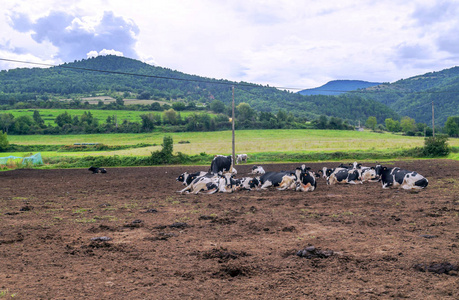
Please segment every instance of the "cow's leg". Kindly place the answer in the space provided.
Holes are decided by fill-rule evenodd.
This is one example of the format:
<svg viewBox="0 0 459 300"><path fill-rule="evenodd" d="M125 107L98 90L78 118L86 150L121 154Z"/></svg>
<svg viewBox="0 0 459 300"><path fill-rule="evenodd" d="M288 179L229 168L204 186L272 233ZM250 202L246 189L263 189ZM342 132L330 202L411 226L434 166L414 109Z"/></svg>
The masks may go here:
<svg viewBox="0 0 459 300"><path fill-rule="evenodd" d="M189 191L192 187L192 184L191 184L187 186L183 189L177 192L180 193L181 193L181 194L185 192L185 193L189 193Z"/></svg>
<svg viewBox="0 0 459 300"><path fill-rule="evenodd" d="M284 178L279 186L281 187L277 188L279 190L285 190L290 188L295 182L292 178Z"/></svg>
<svg viewBox="0 0 459 300"><path fill-rule="evenodd" d="M267 181L259 188L263 190L264 190L271 186L272 184L272 182L271 181Z"/></svg>
<svg viewBox="0 0 459 300"><path fill-rule="evenodd" d="M197 183L194 186L192 191L191 192L195 194L198 194L201 190L206 189L206 183L201 181Z"/></svg>

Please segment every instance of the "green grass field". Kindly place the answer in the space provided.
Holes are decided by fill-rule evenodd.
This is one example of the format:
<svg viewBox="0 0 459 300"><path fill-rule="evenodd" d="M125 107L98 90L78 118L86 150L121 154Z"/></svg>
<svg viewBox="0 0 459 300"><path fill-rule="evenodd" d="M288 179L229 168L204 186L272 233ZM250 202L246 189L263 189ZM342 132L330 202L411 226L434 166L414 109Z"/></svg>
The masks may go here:
<svg viewBox="0 0 459 300"><path fill-rule="evenodd" d="M323 130L242 130L235 133L236 153L245 153L249 154L273 152L294 153L323 152L379 151L392 151L424 146L424 137L409 137L387 133ZM231 154L232 148L232 138L231 131L220 131L216 132L157 133L131 134L98 134L76 135L39 135L7 136L10 144L29 145L41 145L45 144L60 145L72 145L76 143L100 143L108 145L135 145L139 143L144 143L161 145L165 135L172 136L174 143L174 152L181 152L185 154L192 155L203 153L212 154ZM161 146L142 147L125 150L100 152L42 152L43 157L66 156L90 156L109 155L132 156L148 156L153 151L161 149ZM450 139L449 145L459 147L459 139ZM2 153L0 156L16 155L19 153ZM452 156L457 158L457 154L450 154Z"/></svg>
<svg viewBox="0 0 459 300"><path fill-rule="evenodd" d="M50 124L54 126L56 125L54 121L58 115L64 113L65 111L73 117L76 116L81 117L86 110L86 112L90 111L93 116L98 119L100 123L105 123L107 117L116 115L119 123L120 123L124 120L140 123L141 121L140 115L144 114L153 113L153 114L158 113L163 114L163 112L145 111L134 111L116 110L112 110L68 109L37 109L39 112L46 125ZM18 109L14 110L5 110L0 113L11 113L16 118L20 116L27 115L33 118L34 109ZM182 118L186 118L188 116L193 113L202 113L202 111L196 112L185 111L181 111L180 114ZM206 112L212 115L212 113Z"/></svg>

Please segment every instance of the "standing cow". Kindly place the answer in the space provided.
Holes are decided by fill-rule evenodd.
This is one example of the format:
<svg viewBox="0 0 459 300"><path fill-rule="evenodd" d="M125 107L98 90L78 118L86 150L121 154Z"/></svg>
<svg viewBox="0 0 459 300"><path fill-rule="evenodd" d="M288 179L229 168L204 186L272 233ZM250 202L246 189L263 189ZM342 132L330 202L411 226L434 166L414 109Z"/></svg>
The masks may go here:
<svg viewBox="0 0 459 300"><path fill-rule="evenodd" d="M238 154L236 157L236 164L238 164L242 162L243 162L247 163L248 155L246 154Z"/></svg>
<svg viewBox="0 0 459 300"><path fill-rule="evenodd" d="M232 163L232 156L228 156L218 155L213 158L209 172L215 174L221 174L226 171L227 172L237 173L234 168L231 171Z"/></svg>

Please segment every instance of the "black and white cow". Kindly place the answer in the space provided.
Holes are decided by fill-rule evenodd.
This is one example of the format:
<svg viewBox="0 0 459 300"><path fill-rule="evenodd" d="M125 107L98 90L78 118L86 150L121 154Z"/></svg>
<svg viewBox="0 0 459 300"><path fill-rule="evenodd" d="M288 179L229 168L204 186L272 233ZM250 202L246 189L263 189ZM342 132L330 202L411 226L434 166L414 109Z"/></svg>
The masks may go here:
<svg viewBox="0 0 459 300"><path fill-rule="evenodd" d="M333 172L325 179L327 179L327 183L328 185L332 185L338 183L343 183L356 184L357 179L361 184L362 182L360 178L360 172L358 169L336 168L335 168Z"/></svg>
<svg viewBox="0 0 459 300"><path fill-rule="evenodd" d="M254 178L248 177L244 177L240 179L236 179L236 185L240 187L240 189L247 190L258 189L260 186L260 181L255 176Z"/></svg>
<svg viewBox="0 0 459 300"><path fill-rule="evenodd" d="M189 185L180 191L181 194L186 193L186 194L191 193L197 194L202 191L208 191L208 194L212 194L218 192L232 192L238 189L235 181L231 174L227 173L224 175L210 174L210 173L203 176L197 178Z"/></svg>
<svg viewBox="0 0 459 300"><path fill-rule="evenodd" d="M92 167L88 168L88 170L93 172L93 174L102 173L107 173L106 169L104 168L97 167L91 166Z"/></svg>
<svg viewBox="0 0 459 300"><path fill-rule="evenodd" d="M271 186L278 187L277 189L280 190L290 189L295 187L296 182L297 178L296 177L295 172L287 171L284 171L280 172L268 172L260 176L261 189L266 189Z"/></svg>
<svg viewBox="0 0 459 300"><path fill-rule="evenodd" d="M262 166L253 166L251 170L251 174L260 174L258 175L264 174L266 173Z"/></svg>
<svg viewBox="0 0 459 300"><path fill-rule="evenodd" d="M379 177L376 173L375 167L362 167L364 166L360 167L360 171L361 175L360 175L362 183L367 181L370 182L377 182L379 181Z"/></svg>
<svg viewBox="0 0 459 300"><path fill-rule="evenodd" d="M296 169L296 174L295 174L297 178L296 187L296 191L313 191L315 190L317 185L316 180L317 175L309 170L311 169L303 165L302 166Z"/></svg>
<svg viewBox="0 0 459 300"><path fill-rule="evenodd" d="M209 172L215 174L221 174L226 171L227 172L237 173L234 168L231 171L232 163L232 156L228 156L218 155L213 158Z"/></svg>
<svg viewBox="0 0 459 300"><path fill-rule="evenodd" d="M236 164L238 164L242 162L243 162L247 163L248 155L246 154L238 154L236 157Z"/></svg>
<svg viewBox="0 0 459 300"><path fill-rule="evenodd" d="M335 171L335 168L329 168L325 167L321 170L317 170L319 171L317 173L321 175L318 175L326 179L327 178Z"/></svg>
<svg viewBox="0 0 459 300"><path fill-rule="evenodd" d="M428 180L423 176L413 171L404 170L397 167L391 168L384 167L378 164L375 169L378 176L380 176L380 180L383 188L396 187L400 187L407 190L414 189L422 189L428 186Z"/></svg>
<svg viewBox="0 0 459 300"><path fill-rule="evenodd" d="M209 173L202 171L198 172L192 173L189 173L185 172L180 175L175 180L183 183L183 185L188 186L192 181L198 177L204 176L205 175Z"/></svg>

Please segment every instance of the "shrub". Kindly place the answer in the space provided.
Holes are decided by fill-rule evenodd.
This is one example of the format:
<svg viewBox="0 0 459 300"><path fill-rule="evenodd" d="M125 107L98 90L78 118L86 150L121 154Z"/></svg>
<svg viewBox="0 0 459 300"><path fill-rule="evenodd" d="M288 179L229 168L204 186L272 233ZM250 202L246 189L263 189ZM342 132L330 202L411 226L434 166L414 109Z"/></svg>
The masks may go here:
<svg viewBox="0 0 459 300"><path fill-rule="evenodd" d="M5 151L8 147L9 143L7 137L7 133L4 133L0 132L0 151Z"/></svg>
<svg viewBox="0 0 459 300"><path fill-rule="evenodd" d="M166 164L171 162L171 160L173 157L173 140L171 136L165 136L163 139L162 150L158 151L155 151L151 153L151 164L156 165Z"/></svg>
<svg viewBox="0 0 459 300"><path fill-rule="evenodd" d="M425 145L423 149L423 155L429 157L446 156L450 153L451 149L448 144L448 137L445 135L439 135L435 136L429 137L425 139Z"/></svg>

